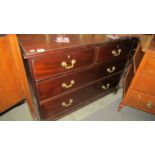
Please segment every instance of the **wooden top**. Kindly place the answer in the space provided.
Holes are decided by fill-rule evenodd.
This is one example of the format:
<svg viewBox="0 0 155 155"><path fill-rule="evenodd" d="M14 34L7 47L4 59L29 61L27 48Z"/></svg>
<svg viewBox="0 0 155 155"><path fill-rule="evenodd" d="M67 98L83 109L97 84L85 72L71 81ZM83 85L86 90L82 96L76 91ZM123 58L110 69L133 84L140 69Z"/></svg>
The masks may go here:
<svg viewBox="0 0 155 155"><path fill-rule="evenodd" d="M129 39L129 37L119 37L119 39L111 39L108 35L94 34L65 34L65 37L69 37L70 38L70 42L68 43L61 43L56 42L56 37L57 37L61 36L57 34L21 34L23 35L18 35L19 42L22 47L24 50L24 58L27 58L32 57L38 55L44 54L52 51L59 50L67 48L72 48L78 46L93 45L102 43L106 43L106 44L119 40ZM29 52L38 49L43 49L46 51L44 52Z"/></svg>

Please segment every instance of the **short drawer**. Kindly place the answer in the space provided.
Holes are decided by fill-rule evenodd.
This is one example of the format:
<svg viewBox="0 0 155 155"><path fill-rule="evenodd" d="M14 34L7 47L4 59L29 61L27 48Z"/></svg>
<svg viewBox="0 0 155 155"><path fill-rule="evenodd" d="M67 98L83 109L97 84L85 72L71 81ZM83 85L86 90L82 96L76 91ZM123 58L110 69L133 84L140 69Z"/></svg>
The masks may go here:
<svg viewBox="0 0 155 155"><path fill-rule="evenodd" d="M64 113L78 106L84 102L94 97L103 93L106 93L108 90L108 92L117 85L120 74L104 80L102 80L93 84L69 93L60 97L58 97L54 99L42 102L41 103L41 108L43 116L43 119L48 119L49 117L53 117L57 115L60 115L60 113Z"/></svg>
<svg viewBox="0 0 155 155"><path fill-rule="evenodd" d="M155 114L155 97L141 93L137 91L132 91L128 97L124 100L124 103L129 106L131 106L138 109L154 114Z"/></svg>
<svg viewBox="0 0 155 155"><path fill-rule="evenodd" d="M126 62L126 59L121 59L121 63L117 60L106 62L95 66L91 68L86 70L68 74L54 79L50 79L38 82L37 83L37 88L39 96L39 99L42 100L52 97L64 92L71 90L75 88L83 85L93 81L98 80L101 78L104 78L109 75L113 75L115 73L120 72L123 68Z"/></svg>
<svg viewBox="0 0 155 155"><path fill-rule="evenodd" d="M32 59L32 63L34 75L35 79L38 80L44 79L49 77L67 72L75 69L93 64L95 53L95 48L83 49L82 48L78 50L69 50L64 52L54 53L48 55L40 56L37 57Z"/></svg>
<svg viewBox="0 0 155 155"><path fill-rule="evenodd" d="M154 78L147 76L140 76L136 79L138 80L134 83L133 88L133 89L144 93L147 94L155 96L155 78Z"/></svg>
<svg viewBox="0 0 155 155"><path fill-rule="evenodd" d="M127 56L129 53L131 48L132 42L131 40L126 40L124 41L116 42L112 44L104 46L100 46L99 49L96 60L96 62L101 62L105 60L111 59L118 58L125 56Z"/></svg>

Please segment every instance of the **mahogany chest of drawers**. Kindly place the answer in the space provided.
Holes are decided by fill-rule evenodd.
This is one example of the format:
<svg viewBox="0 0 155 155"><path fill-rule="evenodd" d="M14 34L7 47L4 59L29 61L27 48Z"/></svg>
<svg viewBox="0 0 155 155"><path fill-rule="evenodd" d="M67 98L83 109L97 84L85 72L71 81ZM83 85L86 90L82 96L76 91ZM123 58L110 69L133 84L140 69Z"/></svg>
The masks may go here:
<svg viewBox="0 0 155 155"><path fill-rule="evenodd" d="M110 39L105 36L107 35L67 35L70 39L70 43L60 43L56 42L56 37L59 35L19 35L18 37L21 48L27 69L28 75L30 79L35 100L34 104L38 112L38 115L41 120L55 120L107 94L116 90L121 76L126 64L130 59L134 53L134 48L136 45L136 38L123 38L115 40Z"/></svg>

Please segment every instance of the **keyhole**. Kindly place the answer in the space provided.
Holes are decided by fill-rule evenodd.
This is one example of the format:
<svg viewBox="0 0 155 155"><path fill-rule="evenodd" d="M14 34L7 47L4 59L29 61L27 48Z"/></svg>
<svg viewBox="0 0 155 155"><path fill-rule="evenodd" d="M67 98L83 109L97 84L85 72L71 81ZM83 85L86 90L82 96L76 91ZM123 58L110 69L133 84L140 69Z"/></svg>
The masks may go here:
<svg viewBox="0 0 155 155"><path fill-rule="evenodd" d="M68 55L67 58L70 59L70 57L72 56Z"/></svg>

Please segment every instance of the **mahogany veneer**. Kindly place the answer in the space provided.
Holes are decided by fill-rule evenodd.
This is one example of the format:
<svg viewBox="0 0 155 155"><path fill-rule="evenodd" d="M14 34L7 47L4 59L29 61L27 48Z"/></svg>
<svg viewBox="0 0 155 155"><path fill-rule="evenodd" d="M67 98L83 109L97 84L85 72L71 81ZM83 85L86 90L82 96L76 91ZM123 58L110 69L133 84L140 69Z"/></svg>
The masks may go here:
<svg viewBox="0 0 155 155"><path fill-rule="evenodd" d="M59 113L63 113L68 111L72 108L78 106L83 102L89 100L89 99L101 94L104 92L111 90L116 87L117 84L120 76L120 74L113 76L110 78L104 80L100 80L100 81L84 87L72 92L61 96L62 97L57 97L51 100L45 101L46 102L41 102L41 108L43 112L43 118L46 119L51 116L54 116L58 114Z"/></svg>
<svg viewBox="0 0 155 155"><path fill-rule="evenodd" d="M123 41L111 43L110 45L102 45L99 49L99 51L97 55L97 60L95 61L99 62L103 62L105 60L110 59L114 59L120 57L118 58L128 55L131 47L133 43L132 40L125 40Z"/></svg>
<svg viewBox="0 0 155 155"><path fill-rule="evenodd" d="M91 82L105 77L111 75L111 73L108 73L106 69L109 67L110 68L112 68L114 66L116 67L115 72L114 70L113 74L121 71L126 62L126 58L122 58L124 59L121 59L122 63L120 63L120 60L110 61L99 64L92 67L83 71L81 71L70 73L66 75L66 74L56 78L42 81L37 83L37 87L39 95L39 99L42 100L59 94L78 87ZM63 85L69 86L67 88L64 86Z"/></svg>
<svg viewBox="0 0 155 155"><path fill-rule="evenodd" d="M61 52L58 54L54 54L54 53L44 56L45 57L39 56L37 57L32 59L32 63L34 72L35 79L38 80L46 78L54 75L61 74L65 72L66 72L66 68L61 66L61 62L65 61L67 65L71 67L69 70L70 71L71 71L77 68L90 65L93 64L95 52L95 48L91 48L89 49L82 49L68 50L64 52L59 51ZM74 59L76 61L73 67L72 66L72 64L71 64Z"/></svg>
<svg viewBox="0 0 155 155"><path fill-rule="evenodd" d="M134 38L122 38L115 40L110 39L104 35L67 35L70 39L70 43L57 43L56 40L57 35L18 35L20 46L23 52L23 56L28 66L28 74L30 77L30 81L32 81L33 90L37 103L38 109L38 113L42 120L54 120L67 114L89 103L95 99L99 98L107 94L115 91L119 83L120 78L125 67L134 53L135 44L137 40Z"/></svg>

